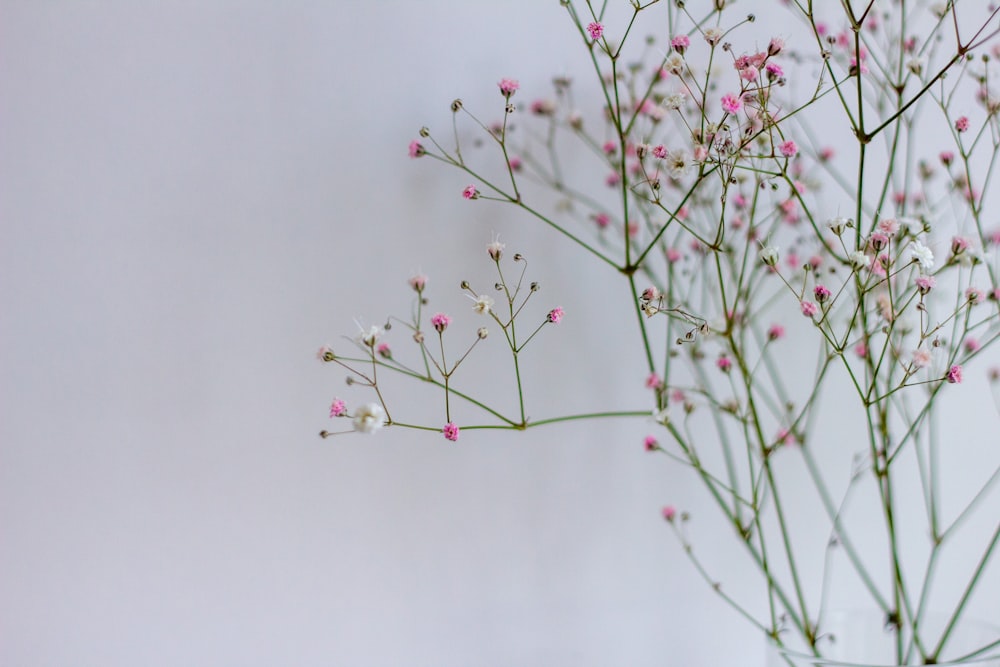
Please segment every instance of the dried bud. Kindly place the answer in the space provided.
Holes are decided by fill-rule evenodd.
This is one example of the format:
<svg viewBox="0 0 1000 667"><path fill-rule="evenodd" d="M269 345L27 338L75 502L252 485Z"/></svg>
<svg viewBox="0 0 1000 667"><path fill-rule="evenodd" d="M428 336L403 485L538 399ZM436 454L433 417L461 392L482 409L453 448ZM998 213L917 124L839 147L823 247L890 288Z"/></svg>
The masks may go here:
<svg viewBox="0 0 1000 667"><path fill-rule="evenodd" d="M462 109L463 103L461 99L455 99L451 104L451 108L452 112L457 112Z"/></svg>
<svg viewBox="0 0 1000 667"><path fill-rule="evenodd" d="M532 282L530 285L530 291L533 292L537 292L540 288L540 286L538 282Z"/></svg>
<svg viewBox="0 0 1000 667"><path fill-rule="evenodd" d="M419 135L423 138L427 138L430 134L429 129L425 126L421 127L419 131Z"/></svg>
<svg viewBox="0 0 1000 667"><path fill-rule="evenodd" d="M485 339L486 339L488 335L488 331L486 327L482 327L477 330L477 335L480 340Z"/></svg>

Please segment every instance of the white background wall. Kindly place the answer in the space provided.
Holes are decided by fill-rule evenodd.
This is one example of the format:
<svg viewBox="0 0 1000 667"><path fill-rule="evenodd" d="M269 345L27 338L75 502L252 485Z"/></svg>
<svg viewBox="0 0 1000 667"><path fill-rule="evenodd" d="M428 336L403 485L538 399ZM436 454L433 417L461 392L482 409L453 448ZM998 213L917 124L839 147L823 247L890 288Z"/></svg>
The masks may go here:
<svg viewBox="0 0 1000 667"><path fill-rule="evenodd" d="M525 434L469 432L455 445L437 435L389 431L370 437L317 438L333 395L350 396L340 372L314 360L315 348L355 332L354 317L378 322L389 312L408 312L407 278L419 267L431 276L436 302L467 319L468 302L452 288L466 276L489 280L482 250L492 231L529 256L544 308L562 304L569 317L537 343L530 397L540 417L562 408L644 408L638 350L617 345L613 333L631 323L624 285L515 212L458 197L468 178L406 158L406 145L422 124L447 131L451 98L459 96L489 120L500 114L495 81L510 75L541 94L552 73L585 73L577 42L558 2L5 2L0 11L0 295L0 374L0 665L761 665L763 641L700 582L657 512L670 501L695 509L695 544L729 591L759 596L731 542L713 543L713 520L689 476L640 450L649 423L621 422L558 427Z"/></svg>

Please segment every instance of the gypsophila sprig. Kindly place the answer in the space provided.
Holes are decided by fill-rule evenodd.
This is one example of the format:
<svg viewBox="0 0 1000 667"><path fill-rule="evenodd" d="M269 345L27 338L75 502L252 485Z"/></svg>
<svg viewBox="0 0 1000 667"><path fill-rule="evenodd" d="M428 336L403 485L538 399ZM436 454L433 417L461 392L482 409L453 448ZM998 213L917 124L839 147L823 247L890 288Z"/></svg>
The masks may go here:
<svg viewBox="0 0 1000 667"><path fill-rule="evenodd" d="M635 336L616 350L647 403L609 412L600 394L593 412L528 420L523 370L525 346L549 325L572 326L587 314L537 302L542 286L525 280L528 262L494 237L482 255L493 267L495 283L462 281L460 289L473 305L428 316L428 278L410 278L416 300L411 319L395 319L411 332L413 359L403 359L400 339L383 355L390 327L361 329L353 359L324 346L318 358L349 370L352 385L378 398L351 411L337 398L329 416L350 417L356 430L369 434L383 425L425 429L455 442L461 429L452 417L453 399L490 420L461 426L521 429L575 419L633 418L657 433L646 435L644 449L694 470L757 575L764 600L740 600L725 589L725 573L708 574L685 530L693 515L668 505L661 511L697 570L720 596L775 643L822 658L831 647L826 619L830 571L849 572L885 623L871 631L892 637L895 661L932 664L949 657L951 634L983 572L970 568L966 592L948 613L944 629L924 625L937 555L952 544L954 529L1000 481L1000 462L983 462L994 474L974 493L948 499L960 512L945 514L934 463L949 452L938 421L950 399L987 373L978 368L1000 334L1000 234L989 198L1000 148L1000 83L995 65L998 12L982 3L948 3L933 11L912 3L771 3L799 27L779 33L721 0L699 6L697 17L681 2L631 2L631 21L619 22L585 2L562 0L571 33L592 75L589 94L574 94L579 82L561 75L544 91L530 78L482 82L494 101L482 121L466 103L452 102L449 140L424 127L407 149L418 165L441 163L456 172L449 193L546 225L588 256L601 279L622 280ZM516 409L477 400L472 383L456 391L455 372L486 335L510 358ZM380 390L379 371L437 386L443 394L443 413L408 424L391 420ZM787 473L807 476L829 543L802 549L792 528ZM863 547L842 509L866 499L875 503L865 515L881 517L877 549ZM825 454L848 456L852 473L844 488L833 488L819 463ZM900 525L920 522L924 552L904 551ZM862 431L844 439L815 426L825 418ZM993 564L1000 549L998 530L977 562ZM823 552L823 562L803 562L801 554ZM915 489L916 497L900 501L899 488ZM636 36L647 18L651 38ZM901 509L920 515L897 521ZM847 386L850 394L822 397Z"/></svg>

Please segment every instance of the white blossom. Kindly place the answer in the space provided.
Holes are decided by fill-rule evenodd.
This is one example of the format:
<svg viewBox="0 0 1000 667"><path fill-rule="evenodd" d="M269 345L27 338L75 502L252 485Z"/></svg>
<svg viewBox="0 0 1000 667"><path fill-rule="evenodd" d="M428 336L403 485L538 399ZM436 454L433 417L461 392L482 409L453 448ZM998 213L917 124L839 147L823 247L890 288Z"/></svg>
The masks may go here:
<svg viewBox="0 0 1000 667"><path fill-rule="evenodd" d="M378 404L370 403L361 406L357 409L353 417L353 426L355 431L367 434L371 434L385 425L385 414L383 409Z"/></svg>
<svg viewBox="0 0 1000 667"><path fill-rule="evenodd" d="M911 258L919 263L922 271L926 272L932 270L934 265L934 257L932 251L919 240L914 240L911 244L910 248Z"/></svg>

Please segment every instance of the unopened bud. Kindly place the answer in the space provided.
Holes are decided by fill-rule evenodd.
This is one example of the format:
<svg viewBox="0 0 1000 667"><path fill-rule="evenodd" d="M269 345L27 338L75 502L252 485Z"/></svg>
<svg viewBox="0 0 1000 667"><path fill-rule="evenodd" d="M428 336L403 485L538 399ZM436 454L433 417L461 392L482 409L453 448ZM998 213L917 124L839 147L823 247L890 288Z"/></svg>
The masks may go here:
<svg viewBox="0 0 1000 667"><path fill-rule="evenodd" d="M540 286L538 282L532 282L530 285L530 291L533 292L537 292L540 288Z"/></svg>
<svg viewBox="0 0 1000 667"><path fill-rule="evenodd" d="M488 331L486 327L482 327L477 330L477 335L479 339L486 339L488 335Z"/></svg>
<svg viewBox="0 0 1000 667"><path fill-rule="evenodd" d="M419 131L419 135L423 138L428 138L430 133L429 130L426 126L422 127L421 127Z"/></svg>
<svg viewBox="0 0 1000 667"><path fill-rule="evenodd" d="M456 112L462 109L463 103L461 99L455 99L451 104L451 108L452 112Z"/></svg>
<svg viewBox="0 0 1000 667"><path fill-rule="evenodd" d="M470 285L468 281L464 280L460 282L460 288L464 290L466 290L470 289Z"/></svg>

